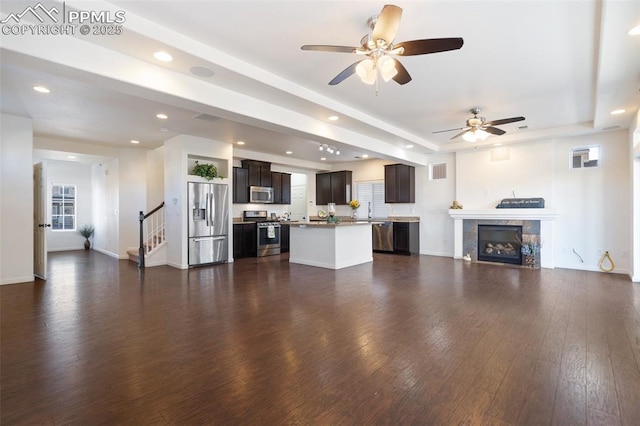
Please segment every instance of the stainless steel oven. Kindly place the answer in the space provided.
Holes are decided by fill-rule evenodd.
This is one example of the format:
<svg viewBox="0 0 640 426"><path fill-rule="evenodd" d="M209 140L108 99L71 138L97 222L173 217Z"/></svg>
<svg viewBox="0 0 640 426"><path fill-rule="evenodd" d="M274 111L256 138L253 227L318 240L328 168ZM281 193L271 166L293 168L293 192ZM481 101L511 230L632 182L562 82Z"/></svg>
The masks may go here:
<svg viewBox="0 0 640 426"><path fill-rule="evenodd" d="M262 256L277 255L281 253L281 228L280 223L274 222L257 222L257 256L260 257Z"/></svg>
<svg viewBox="0 0 640 426"><path fill-rule="evenodd" d="M256 222L257 232L257 256L259 257L263 256L278 255L281 253L281 227L279 222L269 221L268 219L267 211L244 211L243 215L244 221Z"/></svg>

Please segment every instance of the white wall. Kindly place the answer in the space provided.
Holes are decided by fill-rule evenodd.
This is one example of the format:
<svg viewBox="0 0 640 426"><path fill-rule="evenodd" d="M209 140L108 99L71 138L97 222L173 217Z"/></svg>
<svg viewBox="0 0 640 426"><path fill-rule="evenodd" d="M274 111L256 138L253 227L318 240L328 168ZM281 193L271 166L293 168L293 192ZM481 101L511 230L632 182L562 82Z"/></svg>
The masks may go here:
<svg viewBox="0 0 640 426"><path fill-rule="evenodd" d="M34 275L33 242L34 238L33 205L33 173L32 158L33 148L32 123L31 119L2 114L0 118L0 284L6 284L33 281Z"/></svg>
<svg viewBox="0 0 640 426"><path fill-rule="evenodd" d="M109 255L113 257L119 258L118 250L119 244L119 163L117 158L115 158L92 166L93 206L93 219L95 230L93 241L93 249Z"/></svg>
<svg viewBox="0 0 640 426"><path fill-rule="evenodd" d="M127 250L130 248L135 248L139 247L139 212L147 210L147 167L147 151L135 148L123 148L119 150L119 201L118 205L119 225L119 239L118 250L119 258L124 259L128 259Z"/></svg>
<svg viewBox="0 0 640 426"><path fill-rule="evenodd" d="M598 265L603 250L608 250L616 264L615 272L628 273L630 269L630 234L629 229L631 206L629 197L631 181L628 153L627 131L620 131L586 136L562 138L534 143L508 147L508 160L491 161L491 149L462 152L456 154L456 199L467 209L492 209L504 198L510 198L514 189L516 197L543 197L548 208L556 209L560 216L554 223L554 263L556 267L590 270L599 270ZM601 145L601 166L596 168L570 170L570 149L590 145ZM574 248L585 262L583 264L573 252Z"/></svg>
<svg viewBox="0 0 640 426"><path fill-rule="evenodd" d="M164 147L159 147L159 148L147 151L147 205L144 211L147 212L159 205L164 199Z"/></svg>
<svg viewBox="0 0 640 426"><path fill-rule="evenodd" d="M54 251L75 250L84 248L84 238L79 234L77 230L84 225L93 225L92 202L92 175L91 166L78 163L51 160L45 162L47 181L47 215L51 218L51 206L52 184L63 184L76 185L76 231L54 231L50 228L47 229L47 251Z"/></svg>
<svg viewBox="0 0 640 426"><path fill-rule="evenodd" d="M628 156L627 131L620 131L583 137L556 139L556 183L555 190L559 216L555 223L557 240L556 241L555 266L577 269L599 270L598 263L604 251L608 250L615 263L617 272L629 273L631 266L629 248L631 244L629 228L631 209L631 200L629 196L631 184L631 178ZM570 169L568 160L571 148L592 145L600 145L601 163L600 167L583 169ZM585 263L580 262L573 249L579 252Z"/></svg>
<svg viewBox="0 0 640 426"><path fill-rule="evenodd" d="M460 152L456 154L456 198L465 208L482 209L493 209L503 198L513 198L513 191L517 198L544 197L547 207L553 207L553 184L555 153L553 141L545 141L536 143L524 144L512 147L508 146ZM503 160L494 160L497 154L507 154L500 157L509 157ZM562 163L568 167L569 157Z"/></svg>
<svg viewBox="0 0 640 426"><path fill-rule="evenodd" d="M430 164L446 163L447 175L445 179L429 180L429 166L416 167L416 207L421 216L420 237L420 250L421 254L444 256L453 256L453 221L448 214L448 209L456 198L456 154L431 155L427 157Z"/></svg>
<svg viewBox="0 0 640 426"><path fill-rule="evenodd" d="M640 282L640 109L631 124L629 132L630 160L632 170L631 175L632 186L630 195L632 202L632 217L629 225L631 230L632 240L630 249L632 262L631 271L632 280L635 282Z"/></svg>

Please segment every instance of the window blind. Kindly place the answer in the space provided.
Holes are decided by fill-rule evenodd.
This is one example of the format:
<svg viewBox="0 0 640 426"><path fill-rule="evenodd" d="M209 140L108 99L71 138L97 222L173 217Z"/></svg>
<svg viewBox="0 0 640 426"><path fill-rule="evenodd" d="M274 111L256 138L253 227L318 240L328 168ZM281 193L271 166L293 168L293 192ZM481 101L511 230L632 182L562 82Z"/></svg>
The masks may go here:
<svg viewBox="0 0 640 426"><path fill-rule="evenodd" d="M384 201L385 200L384 191L384 182L363 182L357 184L356 188L357 198L360 203L360 207L357 211L358 217L363 218L368 217L369 209L369 205L371 205L371 216L375 218L386 218L388 215L388 208Z"/></svg>

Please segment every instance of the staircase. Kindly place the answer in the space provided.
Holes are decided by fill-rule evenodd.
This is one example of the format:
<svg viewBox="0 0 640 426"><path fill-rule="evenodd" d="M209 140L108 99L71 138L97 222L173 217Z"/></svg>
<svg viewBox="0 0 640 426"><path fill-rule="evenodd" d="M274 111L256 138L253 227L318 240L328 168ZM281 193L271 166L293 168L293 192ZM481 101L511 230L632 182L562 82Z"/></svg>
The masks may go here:
<svg viewBox="0 0 640 426"><path fill-rule="evenodd" d="M146 214L142 210L139 214L140 230L139 247L133 247L127 250L129 260L137 263L140 268L147 266L154 266L166 264L166 247L165 217L164 202Z"/></svg>

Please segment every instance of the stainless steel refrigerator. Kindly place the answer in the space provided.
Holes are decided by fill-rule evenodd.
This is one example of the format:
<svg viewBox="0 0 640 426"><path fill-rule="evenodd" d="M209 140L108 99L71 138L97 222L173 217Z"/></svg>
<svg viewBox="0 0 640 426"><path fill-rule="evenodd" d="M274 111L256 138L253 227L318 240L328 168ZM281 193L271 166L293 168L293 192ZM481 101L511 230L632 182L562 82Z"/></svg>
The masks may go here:
<svg viewBox="0 0 640 426"><path fill-rule="evenodd" d="M228 261L228 221L229 217L228 190L228 185L224 184L188 182L188 215L189 219L188 228L189 241L188 246L188 262L189 266L224 262Z"/></svg>

